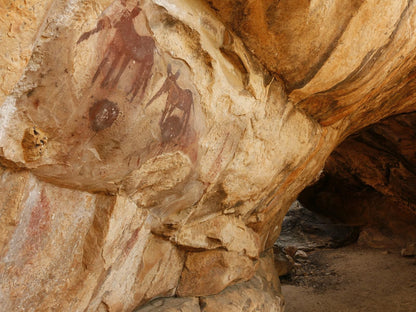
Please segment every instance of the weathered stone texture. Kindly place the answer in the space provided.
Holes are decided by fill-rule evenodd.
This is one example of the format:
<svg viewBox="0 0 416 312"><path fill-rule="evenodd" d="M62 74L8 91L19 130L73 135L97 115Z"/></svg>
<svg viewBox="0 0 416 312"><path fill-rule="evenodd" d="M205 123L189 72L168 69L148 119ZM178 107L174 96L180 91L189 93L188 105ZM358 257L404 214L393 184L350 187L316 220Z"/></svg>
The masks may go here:
<svg viewBox="0 0 416 312"><path fill-rule="evenodd" d="M416 144L416 113L409 113L388 118L353 135L336 148L327 161L322 177L318 183L308 188L301 193L300 200L311 209L334 218L341 222L365 227L359 240L376 247L404 247L407 242L416 241Z"/></svg>
<svg viewBox="0 0 416 312"><path fill-rule="evenodd" d="M202 252L188 253L177 291L178 296L199 296L217 294L226 287L237 282L247 280L251 278L255 271L255 264L247 257L234 252L230 252L225 250L214 250Z"/></svg>
<svg viewBox="0 0 416 312"><path fill-rule="evenodd" d="M350 1L346 0L326 1L286 0L277 1L271 0L250 1L218 0L206 0L217 12L221 19L237 33L263 64L284 81L289 99L294 105L304 111L324 126L340 127L344 135L351 134L361 128L391 115L414 110L414 102L413 98L415 61L413 52L416 44L414 35L415 3L406 0L394 1Z"/></svg>
<svg viewBox="0 0 416 312"><path fill-rule="evenodd" d="M273 252L269 250L261 255L259 259L258 268L254 276L249 280L229 287L216 295L210 296L202 296L197 299L185 298L168 298L156 299L143 307L134 311L139 312L160 312L169 311L198 312L202 311L206 312L225 311L236 312L245 311L252 312L259 311L278 312L283 311L284 301L280 293L280 284L274 262Z"/></svg>
<svg viewBox="0 0 416 312"><path fill-rule="evenodd" d="M260 254L271 247L280 233L280 225L290 205L307 185L318 179L326 160L336 146L350 134L387 116L416 110L413 98L416 38L414 31L416 4L411 1L291 1L105 0L16 1L0 5L0 89L0 275L1 280L0 305L10 311L129 311L160 296L189 296L185 298L159 299L146 308L168 305L170 309L218 311L281 311L283 303L279 296L277 275L263 266ZM376 184L374 188L393 197L412 193L404 188ZM400 179L412 170L406 164L390 171L390 179Z"/></svg>

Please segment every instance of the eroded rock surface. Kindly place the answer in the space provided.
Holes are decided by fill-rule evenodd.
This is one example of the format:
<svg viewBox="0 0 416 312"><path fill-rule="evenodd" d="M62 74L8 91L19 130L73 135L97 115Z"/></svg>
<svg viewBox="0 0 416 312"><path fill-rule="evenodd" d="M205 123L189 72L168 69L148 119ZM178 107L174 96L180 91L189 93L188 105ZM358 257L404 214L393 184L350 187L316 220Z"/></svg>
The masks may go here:
<svg viewBox="0 0 416 312"><path fill-rule="evenodd" d="M290 193L272 206L260 203L272 190L275 182L292 174L282 165L304 166L305 157L327 138L320 127L286 101L281 82L272 79L267 72L245 48L241 41L231 33L201 4L191 1L117 1L110 3L56 1L51 4L45 23L38 26L39 35L30 43L33 49L20 80L2 103L0 131L3 194L2 217L2 280L1 305L11 311L20 307L38 310L58 309L62 311L128 311L157 296L203 296L213 295L238 282L250 280L256 272L259 254L278 234L278 228L270 234L268 228L276 226L273 219L265 218L264 208L274 215L296 195ZM2 75L14 75L18 68L4 68ZM303 146L304 153L297 156L295 145ZM18 8L11 6L19 14L24 14ZM319 169L313 166L309 170L314 172Z"/></svg>
<svg viewBox="0 0 416 312"><path fill-rule="evenodd" d="M360 239L364 243L377 247L405 247L406 243L416 241L416 198L415 194L416 186L416 113L411 113L393 116L363 130L344 141L331 155L327 161L322 178L319 182L302 192L300 200L311 209L332 217L343 223L355 225L364 227Z"/></svg>
<svg viewBox="0 0 416 312"><path fill-rule="evenodd" d="M198 312L202 311L206 312L225 311L235 312L246 311L250 312L261 311L265 311L276 312L283 311L284 301L280 293L280 284L273 258L273 252L270 250L261 255L259 259L258 268L255 275L249 280L232 286L214 296L202 296L198 298L170 298L156 299L135 312L160 312L169 311Z"/></svg>
<svg viewBox="0 0 416 312"><path fill-rule="evenodd" d="M271 248L279 234L284 215L301 190L317 179L330 152L348 135L389 115L416 110L412 96L415 46L414 26L416 10L413 2L398 1L385 6L372 1L360 3L303 1L273 3L265 1L239 3L208 1L218 14L202 0L104 0L76 1L59 0L42 2L20 1L0 5L1 52L0 139L1 186L0 191L0 305L9 311L31 310L88 311L130 311L157 297L182 296L187 297L161 300L190 311L205 305L205 311L281 311L277 274L263 268L260 253ZM254 30L262 31L263 19L256 18L266 12L275 36L258 36ZM246 7L239 16L241 30L224 17L231 8L241 13L241 7ZM305 19L312 23L324 20L324 24L305 31ZM278 46L281 51L274 57L269 51ZM287 25L279 16L287 17ZM339 28L331 28L335 20Z"/></svg>

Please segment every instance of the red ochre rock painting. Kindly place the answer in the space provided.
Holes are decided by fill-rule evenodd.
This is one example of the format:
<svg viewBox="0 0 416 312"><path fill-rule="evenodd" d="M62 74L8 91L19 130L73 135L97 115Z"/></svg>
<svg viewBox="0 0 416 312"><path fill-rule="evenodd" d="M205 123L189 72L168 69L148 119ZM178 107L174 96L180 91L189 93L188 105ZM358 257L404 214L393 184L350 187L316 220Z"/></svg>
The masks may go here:
<svg viewBox="0 0 416 312"><path fill-rule="evenodd" d="M130 81L127 86L127 101L132 102L135 98L139 104L143 105L142 101L146 90L155 70L155 58L159 55L163 58L167 57L164 62L168 63L167 70L167 76L162 86L145 105L145 109L163 95L167 93L167 98L162 110L161 116L158 123L161 135L160 139L163 152L179 146L184 152L192 154L192 159L196 159L197 152L196 139L196 133L189 126L192 112L194 108L194 96L190 89L180 87L177 82L181 72L177 69L173 74L170 56L162 52L155 56L156 46L155 41L152 37L139 34L135 28L135 19L143 14L142 9L137 6L130 10L126 7L125 2L120 2L124 7L116 19L112 14L102 17L97 23L95 28L81 35L78 40L77 44L87 40L93 35L107 29L113 29L114 33L108 45L92 78L92 86L96 86L105 91L106 96L120 83L124 73L134 76L122 81ZM89 120L90 128L96 133L112 126L118 117L124 105L105 98L97 101L89 107ZM182 81L186 84L192 81Z"/></svg>
<svg viewBox="0 0 416 312"><path fill-rule="evenodd" d="M50 203L46 195L45 190L42 190L40 194L39 198L36 204L31 211L28 228L28 237L24 244L23 250L24 254L23 259L32 257L37 251L41 248L43 241L46 237L45 233L49 232L51 218L50 211Z"/></svg>
<svg viewBox="0 0 416 312"><path fill-rule="evenodd" d="M104 99L96 102L90 107L89 112L89 118L91 127L93 131L97 132L105 129L111 126L117 118L119 114L119 110L117 104L108 100Z"/></svg>
<svg viewBox="0 0 416 312"><path fill-rule="evenodd" d="M180 74L179 70L173 75L170 64L166 70L168 71L168 75L165 81L159 90L150 100L146 105L147 108L154 100L162 95L162 94L167 93L167 97L166 104L159 122L162 138L162 143L166 143L183 135L184 135L187 129L193 104L193 97L192 92L188 89L183 89L178 86L177 80Z"/></svg>
<svg viewBox="0 0 416 312"><path fill-rule="evenodd" d="M127 95L131 95L130 102L139 94L139 99L142 99L149 80L152 75L152 70L154 62L155 41L151 37L139 35L134 28L134 19L140 14L141 10L138 6L131 11L125 9L120 19L113 24L108 16L103 17L97 24L96 28L83 34L76 43L78 44L87 39L92 35L107 28L113 28L116 30L112 40L105 51L104 56L95 73L92 80L93 85L102 76L100 83L101 88L111 89L115 88L128 65L132 63L136 68L135 76L131 87Z"/></svg>

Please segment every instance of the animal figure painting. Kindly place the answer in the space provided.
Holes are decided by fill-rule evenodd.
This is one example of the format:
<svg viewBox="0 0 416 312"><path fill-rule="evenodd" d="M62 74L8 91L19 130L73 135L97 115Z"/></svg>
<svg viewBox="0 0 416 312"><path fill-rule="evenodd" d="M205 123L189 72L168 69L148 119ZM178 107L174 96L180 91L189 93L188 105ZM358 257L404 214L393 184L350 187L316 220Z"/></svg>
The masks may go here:
<svg viewBox="0 0 416 312"><path fill-rule="evenodd" d="M134 20L142 11L139 7L135 7L130 11L126 8L119 19L113 23L108 16L103 17L97 24L96 28L83 34L76 43L78 44L88 39L92 35L106 29L115 28L115 33L104 54L104 56L95 73L92 80L93 84L100 81L100 87L112 89L115 88L126 69L130 65L136 68L135 75L133 82L127 95L130 96L130 103L138 94L140 100L142 99L149 80L152 76L152 70L154 62L154 53L156 48L154 39L149 36L144 36L137 33L134 24Z"/></svg>
<svg viewBox="0 0 416 312"><path fill-rule="evenodd" d="M188 89L183 89L179 86L177 81L180 75L179 69L174 75L172 72L171 65L168 65L167 72L167 78L159 90L149 101L146 105L147 108L152 102L163 94L167 92L167 100L159 122L162 136L162 143L166 143L185 134L189 122L191 111L193 107L193 97L192 92Z"/></svg>
<svg viewBox="0 0 416 312"><path fill-rule="evenodd" d="M99 57L90 73L88 94L85 98L89 109L84 112L94 136L91 144L103 145L100 140L105 140L105 136L110 134L118 137L121 133L132 142L138 142L133 148L138 148L140 155L136 158L144 161L148 157L178 150L188 154L192 161L196 161L198 153L198 136L202 124L195 125L194 121L199 113L199 95L194 85L192 73L185 62L172 56L161 43L157 45L158 32L152 29L154 15L147 11L147 6L121 0L116 0L104 16L100 18L93 29L90 29L79 36L76 43L80 45L100 33L98 40L91 43L92 47L97 47L97 51L88 51L92 59ZM97 147L102 158L104 149ZM141 129L138 134L130 129ZM79 48L90 49L90 46L86 45Z"/></svg>

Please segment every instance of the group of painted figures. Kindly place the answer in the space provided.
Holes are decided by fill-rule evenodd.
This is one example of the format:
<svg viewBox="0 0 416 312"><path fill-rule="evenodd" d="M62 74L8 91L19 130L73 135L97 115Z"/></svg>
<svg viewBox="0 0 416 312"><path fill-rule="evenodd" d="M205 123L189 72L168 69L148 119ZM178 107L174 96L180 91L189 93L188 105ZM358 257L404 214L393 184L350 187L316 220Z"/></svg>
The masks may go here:
<svg viewBox="0 0 416 312"><path fill-rule="evenodd" d="M114 36L107 48L101 61L92 79L92 84L99 83L100 88L111 89L115 88L123 74L130 64L135 67L135 76L131 87L127 94L130 98L130 102L137 98L140 103L142 103L148 83L153 74L154 56L156 45L154 39L149 36L144 36L137 33L134 26L134 19L143 11L137 6L130 11L126 8L119 19L114 24L108 16L103 17L97 24L96 28L83 34L76 43L78 44L87 39L92 35L106 29L114 28L115 32ZM145 109L157 99L167 92L167 98L164 109L160 118L159 122L162 138L162 143L167 143L174 139L184 135L187 129L193 105L193 97L192 92L188 89L182 89L178 84L178 79L180 75L180 71L173 73L170 63L167 67L167 76L162 86L146 104ZM93 131L100 131L106 127L98 127L92 124ZM111 123L104 123L111 126Z"/></svg>

